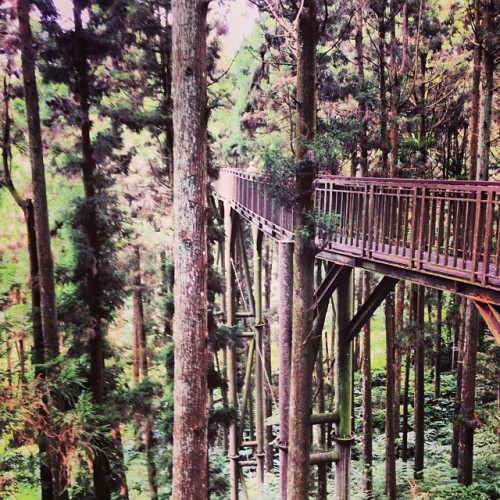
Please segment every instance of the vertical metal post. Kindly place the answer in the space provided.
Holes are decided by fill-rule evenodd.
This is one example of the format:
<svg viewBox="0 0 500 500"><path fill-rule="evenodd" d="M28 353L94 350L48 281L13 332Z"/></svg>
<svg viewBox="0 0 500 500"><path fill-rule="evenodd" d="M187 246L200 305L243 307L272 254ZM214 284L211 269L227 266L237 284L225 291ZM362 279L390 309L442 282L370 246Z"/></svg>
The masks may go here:
<svg viewBox="0 0 500 500"><path fill-rule="evenodd" d="M287 500L288 462L289 416L290 381L291 365L292 312L293 268L293 242L280 242L278 249L279 256L278 275L279 297L279 416L280 434L279 438L280 488L282 500Z"/></svg>
<svg viewBox="0 0 500 500"><path fill-rule="evenodd" d="M229 327L235 325L235 315L234 284L235 278L233 269L231 265L234 251L234 238L232 210L229 203L224 203L224 223L226 232L224 253L225 275L226 309L226 323ZM239 455L238 446L238 437L237 422L235 419L230 422L229 435L230 480L231 487L230 500L238 500ZM236 354L234 345L231 341L227 347L227 363L228 397L229 403L232 408L236 409L238 405L237 396L237 379Z"/></svg>
<svg viewBox="0 0 500 500"><path fill-rule="evenodd" d="M263 318L262 295L262 232L255 226L252 227L253 239L254 290L255 312L255 321L254 325L256 342L255 359L255 398L256 420L256 436L257 446L256 450L257 470L257 499L262 498L262 486L264 482L265 466L265 442L264 409L263 344Z"/></svg>
<svg viewBox="0 0 500 500"><path fill-rule="evenodd" d="M353 301L353 275L352 270L339 286L335 294L336 304L336 311L337 335L335 341L335 403L336 411L339 416L339 421L337 425L336 446L338 453L338 459L336 463L335 482L335 500L348 500L350 496L351 450L353 440L352 431L352 342L345 342L345 331L352 317Z"/></svg>

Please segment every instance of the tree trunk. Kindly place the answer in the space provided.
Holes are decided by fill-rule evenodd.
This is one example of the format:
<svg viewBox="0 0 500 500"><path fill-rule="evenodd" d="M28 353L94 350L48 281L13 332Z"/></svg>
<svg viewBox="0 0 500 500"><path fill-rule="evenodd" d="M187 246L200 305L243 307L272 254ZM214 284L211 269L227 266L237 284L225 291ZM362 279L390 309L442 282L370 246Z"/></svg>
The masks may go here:
<svg viewBox="0 0 500 500"><path fill-rule="evenodd" d="M314 257L313 237L314 232L309 215L313 208L312 195L315 165L307 148L307 142L313 138L316 127L316 53L317 33L316 0L304 0L301 14L298 19L297 34L297 91L296 158L300 163L296 176L296 194L294 227L295 233L294 274L293 283L292 356L290 407L290 433L288 487L288 497L295 499L307 499L309 487L310 435L310 418L312 394L312 372L314 364L314 341L311 334L313 323Z"/></svg>
<svg viewBox="0 0 500 500"><path fill-rule="evenodd" d="M403 395L403 404L402 427L402 461L407 463L408 459L408 436L409 414L409 387L410 375L411 353L411 348L408 346L406 350L405 367L405 377Z"/></svg>
<svg viewBox="0 0 500 500"><path fill-rule="evenodd" d="M395 310L396 344L395 345L395 365L394 370L395 374L394 401L394 413L395 437L398 438L400 431L400 418L401 396L401 385L403 354L403 345L408 341L404 337L405 333L404 320L405 282L401 280L396 287L395 301L396 299Z"/></svg>
<svg viewBox="0 0 500 500"><path fill-rule="evenodd" d="M420 146L421 162L423 171L424 173L427 165L427 117L426 94L426 84L425 82L427 66L427 52L422 51L420 54L420 76L421 80L419 92L420 92L419 100L420 116Z"/></svg>
<svg viewBox="0 0 500 500"><path fill-rule="evenodd" d="M479 327L478 320L478 314L472 300L467 300L465 312L465 323L463 349L461 387L460 407L458 419L459 440L458 441L458 481L467 486L472 483L473 475L473 452L475 420L475 384Z"/></svg>
<svg viewBox="0 0 500 500"><path fill-rule="evenodd" d="M278 440L280 451L280 491L282 500L287 500L288 468L289 419L290 378L291 364L292 320L292 299L293 277L293 243L280 242L278 249L279 254L278 273L279 297L279 408L279 425L280 431Z"/></svg>
<svg viewBox="0 0 500 500"><path fill-rule="evenodd" d="M381 160L381 170L383 176L387 176L389 171L388 166L388 155L389 151L387 130L388 122L387 87L386 79L385 56L386 52L385 39L387 28L385 13L387 2L386 0L382 0L379 5L376 14L378 18L378 58L379 80L380 115L380 138Z"/></svg>
<svg viewBox="0 0 500 500"><path fill-rule="evenodd" d="M414 292L414 299L416 302L416 323L415 348L414 371L414 421L415 443L414 475L415 479L422 479L424 466L424 412L425 404L424 400L425 392L425 355L424 332L424 311L425 313L424 294L425 290L423 286L414 285L416 289Z"/></svg>
<svg viewBox="0 0 500 500"><path fill-rule="evenodd" d="M477 174L481 180L488 181L489 173L490 140L491 132L492 110L494 83L495 57L497 52L494 41L496 36L498 36L498 26L493 26L493 22L495 17L495 6L493 0L482 0L477 3L481 4L482 30L482 38L483 52L481 64L481 73L480 80L482 84L479 107L479 124L478 151Z"/></svg>
<svg viewBox="0 0 500 500"><path fill-rule="evenodd" d="M94 404L103 405L105 401L105 382L104 349L105 323L102 312L104 297L103 283L101 278L102 250L99 240L99 235L97 215L98 205L95 174L96 168L90 134L92 124L89 112L90 100L87 52L82 21L82 5L76 2L73 9L75 29L74 60L79 105L82 163L81 162L86 208L86 216L83 228L89 257L86 263L85 282L85 296L89 317L89 349L91 372L90 383ZM112 450L117 442L110 434L105 438L97 439L93 463L94 496L104 500L111 498L112 489L121 488L120 479L123 475L123 465L117 462L113 478L108 451Z"/></svg>
<svg viewBox="0 0 500 500"><path fill-rule="evenodd" d="M174 140L174 210L175 232L174 254L175 262L175 283L174 287L175 313L174 341L175 345L173 478L173 498L181 500L207 498L207 372L208 362L207 339L207 265L206 213L207 209L206 132L207 111L206 106L206 17L208 4L203 1L173 0L172 4L173 36Z"/></svg>
<svg viewBox="0 0 500 500"><path fill-rule="evenodd" d="M144 311L142 291L142 281L140 263L140 249L137 245L134 247L133 268L133 281L132 285L133 305L134 337L134 347L135 355L133 361L133 376L135 385L146 378L148 371L146 333L144 325Z"/></svg>
<svg viewBox="0 0 500 500"><path fill-rule="evenodd" d="M371 498L373 495L373 477L372 468L373 464L372 427L372 386L371 363L371 349L370 326L369 320L364 327L363 332L362 359L361 369L362 371L362 434L362 450L363 472L363 490L366 498ZM368 271L363 271L363 303L367 300L371 293L370 286L370 276Z"/></svg>
<svg viewBox="0 0 500 500"><path fill-rule="evenodd" d="M473 54L473 66L471 107L469 128L470 138L470 157L469 178L474 180L478 178L478 158L479 124L479 112L481 88L481 72L482 50L480 36L476 36ZM474 11L475 19L474 23L476 27L477 34L479 34L480 17L481 7L481 0L474 0Z"/></svg>
<svg viewBox="0 0 500 500"><path fill-rule="evenodd" d="M394 366L395 330L394 298L391 292L386 299L385 304L386 328L386 404L385 427L386 440L385 453L385 492L388 499L396 499L396 490L395 437L394 410L394 397L395 393L394 386L394 377L395 379Z"/></svg>
<svg viewBox="0 0 500 500"><path fill-rule="evenodd" d="M268 240L265 245L264 270L264 310L266 314L264 321L264 346L265 372L270 379L272 374L271 357L271 320L268 315L271 307L272 271L272 258L271 245ZM265 433L266 451L266 470L270 473L273 469L274 464L273 451L273 446L271 443L273 440L273 432L272 425L266 425ZM270 387L266 382L265 399L265 418L266 420L272 416L273 406L273 401Z"/></svg>
<svg viewBox="0 0 500 500"><path fill-rule="evenodd" d="M440 289L437 292L436 317L436 330L435 351L434 374L434 399L439 399L440 397L441 364L441 354L442 332L442 313L443 305L442 301L443 297L443 293Z"/></svg>
<svg viewBox="0 0 500 500"><path fill-rule="evenodd" d="M41 328L43 335L44 362L50 362L59 356L59 336L57 322L55 287L53 272L53 268L45 177L44 158L41 130L38 94L35 72L35 60L30 22L30 6L28 0L18 0L17 5L21 49L26 111L27 116L34 202L34 219L36 234L36 252L38 268L38 280L39 286ZM67 498L68 471L65 465L65 450L63 444L56 438L47 438L47 449L49 453L54 493L54 498L63 499ZM41 473L44 478L42 490L47 499L51 498L50 487L46 481L50 479L49 471L42 466ZM51 394L54 403L60 406L57 395ZM55 376L56 368L51 368L47 376ZM38 344L39 350L42 345Z"/></svg>
<svg viewBox="0 0 500 500"><path fill-rule="evenodd" d="M367 131L368 127L366 117L367 108L366 101L366 85L364 71L364 57L363 34L363 12L364 6L362 0L355 3L356 29L355 39L356 55L356 64L358 80L358 93L362 94L358 97L359 117L361 124L358 136L360 158L361 176L368 176L368 150Z"/></svg>
<svg viewBox="0 0 500 500"><path fill-rule="evenodd" d="M2 156L4 181L14 200L24 213L27 233L30 276L31 302L31 315L33 338L32 363L35 368L35 380L41 382L45 379L46 371L44 367L45 359L43 331L41 321L41 304L39 282L39 274L34 207L32 199L22 199L12 181L9 161L11 156L10 143L10 90L6 76L4 81L5 109ZM52 473L47 454L47 440L43 433L39 433L38 437L41 496L41 500L50 500L54 498ZM38 411L41 419L46 419L47 415L44 406L48 405L48 398L44 392L42 398L43 404Z"/></svg>
<svg viewBox="0 0 500 500"><path fill-rule="evenodd" d="M463 359L465 330L465 311L467 311L467 299L463 297L460 301L462 314L459 317L459 327L457 351L457 361L456 378L457 382L456 391L455 418L453 425L453 430L451 452L451 465L458 468L458 453L459 445L460 425L459 421L461 413L462 378L463 368Z"/></svg>

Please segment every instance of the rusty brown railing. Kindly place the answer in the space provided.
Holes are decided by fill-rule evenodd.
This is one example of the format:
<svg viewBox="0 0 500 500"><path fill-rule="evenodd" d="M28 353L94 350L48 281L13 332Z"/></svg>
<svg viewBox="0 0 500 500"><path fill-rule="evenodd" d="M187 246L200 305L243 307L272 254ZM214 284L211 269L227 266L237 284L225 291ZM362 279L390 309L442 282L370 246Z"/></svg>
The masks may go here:
<svg viewBox="0 0 500 500"><path fill-rule="evenodd" d="M321 176L316 180L315 199L316 210L319 214L332 213L338 214L338 224L323 244L326 250L468 282L496 289L500 288L500 182L475 182L356 178ZM215 188L218 196L228 200L240 213L251 221L266 225L278 233L291 237L293 225L293 213L267 194L265 186L265 178L233 169L222 169Z"/></svg>
<svg viewBox="0 0 500 500"><path fill-rule="evenodd" d="M240 170L225 168L220 170L220 175L214 186L218 197L231 203L239 213L251 221L266 225L269 232L291 238L293 237L293 207L287 207L279 200L267 194L265 176L246 173Z"/></svg>
<svg viewBox="0 0 500 500"><path fill-rule="evenodd" d="M316 208L319 213L332 212L340 215L338 226L328 244L330 248L377 261L383 261L413 269L454 277L483 285L500 283L500 247L499 243L500 183L439 181L342 178L321 177L316 182Z"/></svg>

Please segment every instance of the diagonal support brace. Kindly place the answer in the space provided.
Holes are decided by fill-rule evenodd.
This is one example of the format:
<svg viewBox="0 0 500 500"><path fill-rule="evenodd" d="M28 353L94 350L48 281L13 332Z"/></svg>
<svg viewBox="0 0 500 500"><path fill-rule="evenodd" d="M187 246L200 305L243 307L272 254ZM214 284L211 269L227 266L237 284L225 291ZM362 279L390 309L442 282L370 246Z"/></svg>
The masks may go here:
<svg viewBox="0 0 500 500"><path fill-rule="evenodd" d="M375 311L382 302L395 287L400 280L396 278L385 276L379 283L358 311L347 327L344 334L344 342L348 343L352 341L371 317Z"/></svg>
<svg viewBox="0 0 500 500"><path fill-rule="evenodd" d="M500 344L500 306L495 304L483 302L473 299L474 303L487 325L491 332L495 338L498 344Z"/></svg>
<svg viewBox="0 0 500 500"><path fill-rule="evenodd" d="M346 265L333 264L328 271L323 281L315 292L313 302L315 310L313 315L316 317L320 315L323 310L327 307L331 296L343 280L347 279L352 268Z"/></svg>

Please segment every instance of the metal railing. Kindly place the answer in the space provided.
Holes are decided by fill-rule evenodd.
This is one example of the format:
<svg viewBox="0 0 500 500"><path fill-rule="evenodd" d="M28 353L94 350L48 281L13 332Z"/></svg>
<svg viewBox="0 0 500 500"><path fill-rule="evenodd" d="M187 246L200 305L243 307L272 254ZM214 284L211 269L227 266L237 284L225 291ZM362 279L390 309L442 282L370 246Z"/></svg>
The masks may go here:
<svg viewBox="0 0 500 500"><path fill-rule="evenodd" d="M425 272L496 288L500 286L500 182L438 181L320 176L315 182L315 206L318 214L334 213L338 215L337 224L322 244L328 250ZM266 193L266 178L233 169L222 169L215 187L218 196L228 200L248 219L258 218L286 234L292 234L294 212Z"/></svg>
<svg viewBox="0 0 500 500"><path fill-rule="evenodd" d="M265 176L246 173L242 170L225 168L220 170L220 175L218 180L213 184L218 197L229 201L241 214L249 219L255 220L256 217L261 222L267 224L269 228L273 229L280 233L291 237L293 233L293 208L284 204L281 200L269 195L266 185L266 180Z"/></svg>

